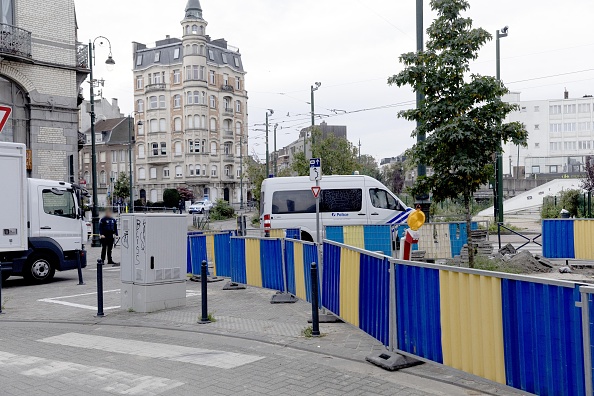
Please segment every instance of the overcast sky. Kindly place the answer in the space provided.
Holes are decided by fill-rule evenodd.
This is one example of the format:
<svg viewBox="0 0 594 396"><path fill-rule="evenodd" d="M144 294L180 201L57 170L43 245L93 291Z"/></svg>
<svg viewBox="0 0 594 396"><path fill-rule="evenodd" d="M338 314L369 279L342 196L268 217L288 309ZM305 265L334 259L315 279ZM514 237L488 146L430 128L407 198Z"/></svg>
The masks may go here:
<svg viewBox="0 0 594 396"><path fill-rule="evenodd" d="M397 111L412 106L415 97L410 89L387 86L387 78L401 70L398 58L401 53L415 50L415 0L201 0L204 18L208 23L207 32L213 39L224 37L230 44L240 49L247 74L246 85L249 95L250 151L264 157L265 149L262 128L267 107L275 110L273 123L278 122L278 148L295 140L299 129L309 124L309 87L318 80L322 85L315 98L316 114L331 116L323 118L330 124L347 125L349 140L356 144L361 140L362 151L379 159L398 155L414 143L410 135L414 125L397 118ZM521 91L523 100L562 98L566 86L572 98L594 93L594 71L576 72L594 68L594 37L590 33L594 11L594 0L500 0L496 1L472 0L468 16L474 19L474 27L483 27L493 34L499 28L509 24L509 37L502 39L502 78L512 91ZM104 0L100 1L75 0L79 27L79 40L83 42L102 34L111 40L116 67L111 73L102 66L108 52L107 48L97 49L96 77L105 79L104 98L119 98L122 110L128 114L133 108L132 41L150 44L169 35L180 38L186 0ZM478 60L472 66L472 73L495 75L495 41L485 46ZM426 29L434 17L426 0L424 21ZM550 78L534 79L559 74L566 75ZM364 110L345 115L342 111ZM88 99L88 83L84 94Z"/></svg>

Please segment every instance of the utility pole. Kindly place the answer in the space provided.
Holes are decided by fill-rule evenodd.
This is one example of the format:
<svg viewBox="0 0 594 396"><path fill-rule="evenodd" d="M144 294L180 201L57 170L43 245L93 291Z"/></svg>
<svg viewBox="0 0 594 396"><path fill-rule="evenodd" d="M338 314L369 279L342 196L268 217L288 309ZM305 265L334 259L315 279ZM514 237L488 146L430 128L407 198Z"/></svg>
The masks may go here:
<svg viewBox="0 0 594 396"><path fill-rule="evenodd" d="M244 205L243 196L243 137L244 136L240 135L240 143L239 141L240 147L240 209L243 209Z"/></svg>
<svg viewBox="0 0 594 396"><path fill-rule="evenodd" d="M358 155L358 161L360 165L361 162L361 142L359 138L358 148L359 146Z"/></svg>
<svg viewBox="0 0 594 396"><path fill-rule="evenodd" d="M311 125L312 147L312 155L313 157L313 152L315 141L314 131L315 125L315 97L314 92L318 90L321 85L321 83L319 82L315 82L315 84L311 86ZM304 145L304 153L307 160L307 152L305 144Z"/></svg>
<svg viewBox="0 0 594 396"><path fill-rule="evenodd" d="M277 132L278 124L277 122L274 126L274 159L273 167L274 177L277 177L277 164L278 160L277 143Z"/></svg>
<svg viewBox="0 0 594 396"><path fill-rule="evenodd" d="M272 109L268 109L266 113L266 140L265 145L266 143L266 178L269 178L270 174L269 153L269 116L270 116L275 113Z"/></svg>
<svg viewBox="0 0 594 396"><path fill-rule="evenodd" d="M496 172L496 186L495 191L496 195L495 204L495 219L500 223L504 223L503 202L503 167L502 148L501 145L497 153ZM508 27L506 26L501 30L496 30L496 77L497 81L501 81L500 68L500 38L508 37Z"/></svg>

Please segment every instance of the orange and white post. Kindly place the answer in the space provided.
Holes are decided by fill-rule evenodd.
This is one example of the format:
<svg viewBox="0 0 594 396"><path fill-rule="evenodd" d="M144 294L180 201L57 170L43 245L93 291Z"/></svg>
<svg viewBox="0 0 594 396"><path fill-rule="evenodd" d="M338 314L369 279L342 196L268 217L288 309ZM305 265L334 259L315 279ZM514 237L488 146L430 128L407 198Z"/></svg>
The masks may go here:
<svg viewBox="0 0 594 396"><path fill-rule="evenodd" d="M425 221L425 214L421 211L420 206L417 206L416 210L409 216L407 222L410 228L406 230L401 246L400 255L400 259L403 260L410 261L413 245L418 243L420 235L419 229L424 225Z"/></svg>

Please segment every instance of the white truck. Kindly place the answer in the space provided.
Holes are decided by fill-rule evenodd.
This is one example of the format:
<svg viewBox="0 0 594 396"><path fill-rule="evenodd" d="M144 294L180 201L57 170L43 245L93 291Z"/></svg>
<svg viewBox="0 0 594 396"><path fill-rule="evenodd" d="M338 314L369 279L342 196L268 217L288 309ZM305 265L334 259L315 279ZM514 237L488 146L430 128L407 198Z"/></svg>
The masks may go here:
<svg viewBox="0 0 594 396"><path fill-rule="evenodd" d="M56 270L63 271L86 266L86 254L84 247L86 232L81 210L79 205L83 192L78 186L68 183L49 180L31 179L26 178L26 148L24 144L10 143L0 143L0 187L3 191L0 195L0 260L3 281L12 275L22 276L27 280L34 283L43 283L52 279Z"/></svg>

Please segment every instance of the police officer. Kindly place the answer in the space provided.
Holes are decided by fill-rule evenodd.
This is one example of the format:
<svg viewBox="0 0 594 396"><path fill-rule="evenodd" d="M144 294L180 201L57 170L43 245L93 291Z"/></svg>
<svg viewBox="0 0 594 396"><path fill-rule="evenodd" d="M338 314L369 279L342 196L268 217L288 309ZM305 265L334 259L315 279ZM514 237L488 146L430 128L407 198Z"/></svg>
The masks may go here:
<svg viewBox="0 0 594 396"><path fill-rule="evenodd" d="M114 235L118 237L117 222L112 216L111 210L107 209L104 216L101 220L99 226L100 239L102 247L101 256L102 261L105 261L106 255L108 259L108 264L118 265L112 260L112 250L114 242Z"/></svg>

